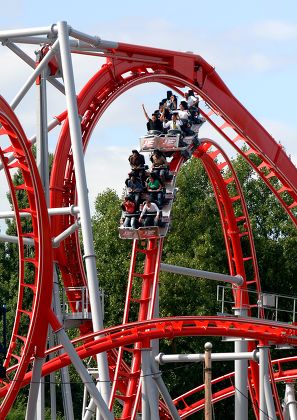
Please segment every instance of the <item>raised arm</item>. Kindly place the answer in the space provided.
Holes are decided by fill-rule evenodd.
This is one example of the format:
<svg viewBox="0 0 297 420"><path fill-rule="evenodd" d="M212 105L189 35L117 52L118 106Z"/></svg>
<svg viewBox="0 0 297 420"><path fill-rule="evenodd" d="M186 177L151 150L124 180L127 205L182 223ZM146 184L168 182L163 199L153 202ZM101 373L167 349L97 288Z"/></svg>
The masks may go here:
<svg viewBox="0 0 297 420"><path fill-rule="evenodd" d="M143 111L145 116L148 121L149 121L149 117L145 109L144 104L142 104Z"/></svg>

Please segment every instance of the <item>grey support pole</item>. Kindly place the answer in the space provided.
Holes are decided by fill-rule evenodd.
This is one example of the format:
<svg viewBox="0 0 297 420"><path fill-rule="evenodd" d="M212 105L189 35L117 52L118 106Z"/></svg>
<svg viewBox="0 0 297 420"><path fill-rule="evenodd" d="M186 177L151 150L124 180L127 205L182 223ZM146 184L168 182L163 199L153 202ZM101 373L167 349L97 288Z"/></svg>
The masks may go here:
<svg viewBox="0 0 297 420"><path fill-rule="evenodd" d="M13 100L10 105L12 109L15 109L29 90L34 83L36 79L42 71L44 69L45 69L48 63L55 54L59 44L59 40L56 40L52 48L42 60L38 66L33 72L23 87Z"/></svg>
<svg viewBox="0 0 297 420"><path fill-rule="evenodd" d="M268 364L267 349L265 346L259 346L259 400L259 416L260 420L268 420L267 410L265 396L265 381L266 365Z"/></svg>
<svg viewBox="0 0 297 420"><path fill-rule="evenodd" d="M61 330L56 331L59 341L62 345L67 353L71 361L89 392L95 402L96 406L99 408L100 414L105 420L114 420L114 416L112 414L109 410L107 405L100 394L86 368L76 352L73 346L63 328L59 329Z"/></svg>
<svg viewBox="0 0 297 420"><path fill-rule="evenodd" d="M48 208L49 202L49 176L48 153L48 142L47 119L47 106L46 83L46 68L43 66L40 73L40 82L37 86L37 91L36 100L37 104L36 109L37 110L36 117L36 124L37 128L36 133L36 162L43 187L45 197ZM38 390L39 396L36 402L36 411L38 411L37 419L39 418L44 419L44 378L41 378L41 368L39 374L39 378L37 378L37 371L34 382L39 381L40 385ZM52 420L56 420L56 400L55 377L55 373L50 373L50 391L51 413ZM54 341L51 328L48 328L48 337L51 347L53 347ZM35 386L31 382L30 389ZM28 402L28 406L31 404L29 396ZM32 404L33 404L34 398L32 396ZM31 410L28 407L28 412ZM29 84L27 84L27 85L29 89ZM34 392L32 389L32 395Z"/></svg>
<svg viewBox="0 0 297 420"><path fill-rule="evenodd" d="M65 367L60 370L62 385L62 389L63 403L65 419L68 420L74 420L73 403L72 399L72 395L70 383L70 379L68 367ZM62 315L60 299L60 293L58 281L57 269L56 264L54 264L53 277L53 308L58 320L62 324L63 320L62 319ZM61 350L61 354L65 351Z"/></svg>
<svg viewBox="0 0 297 420"><path fill-rule="evenodd" d="M156 394L154 389L154 385L152 382L152 375L150 358L150 354L151 348L142 348L141 351L141 361L142 365L141 370L142 397L142 419L145 420L152 420L150 419L158 420L159 416L158 399L156 398Z"/></svg>
<svg viewBox="0 0 297 420"><path fill-rule="evenodd" d="M248 393L248 384L247 380L248 374L248 360L234 360L235 380L235 419L248 420L248 402L249 398ZM235 353L243 353L247 352L248 346L247 341L239 338L234 341L234 347ZM247 310L243 308L235 308L234 311L235 315L243 317L247 316Z"/></svg>
<svg viewBox="0 0 297 420"><path fill-rule="evenodd" d="M264 387L265 397L268 415L269 420L277 420L274 403L271 387L270 381L269 379L269 375L268 364L267 366L267 371L265 375Z"/></svg>
<svg viewBox="0 0 297 420"><path fill-rule="evenodd" d="M28 401L26 413L26 420L30 420L34 419L36 411L37 402L39 389L40 385L41 372L43 363L44 363L44 358L35 357L30 386Z"/></svg>
<svg viewBox="0 0 297 420"><path fill-rule="evenodd" d="M94 398L90 398L90 400L88 406L86 406L85 411L84 411L82 419L84 420L88 420L92 419L92 415L95 413L96 409L95 403L93 399Z"/></svg>
<svg viewBox="0 0 297 420"><path fill-rule="evenodd" d="M289 416L290 420L297 420L297 409L296 411L297 405L295 397L295 390L294 383L292 382L287 382L286 385L285 396L286 394L286 413L289 412Z"/></svg>
<svg viewBox="0 0 297 420"><path fill-rule="evenodd" d="M157 369L154 363L153 364L152 362L151 367L153 374L152 378L155 380L160 393L162 396L173 420L179 420L181 419L169 393L167 388L161 376L161 372Z"/></svg>
<svg viewBox="0 0 297 420"><path fill-rule="evenodd" d="M34 420L44 420L44 412L45 400L44 402L45 397L44 386L45 388L44 378L42 377L40 381L40 386L37 401L35 416Z"/></svg>
<svg viewBox="0 0 297 420"><path fill-rule="evenodd" d="M212 420L212 392L211 388L212 370L212 362L211 357L212 345L210 342L206 342L204 348L205 346L205 359L204 376L204 380L205 402L205 420Z"/></svg>
<svg viewBox="0 0 297 420"><path fill-rule="evenodd" d="M160 270L164 272L168 272L181 275L185 275L193 277L204 278L219 281L226 282L239 285L243 285L243 280L242 276L238 275L234 276L222 274L220 273L210 272L202 270L193 269L185 267L177 266L169 264L161 263L160 266Z"/></svg>
<svg viewBox="0 0 297 420"><path fill-rule="evenodd" d="M33 59L29 56L21 49L13 43L12 42L8 42L4 45L12 51L32 68L35 69L35 63ZM62 93L65 94L64 86L58 81L55 79L51 78L47 80Z"/></svg>
<svg viewBox="0 0 297 420"><path fill-rule="evenodd" d="M103 320L100 295L96 267L96 260L93 242L93 236L91 226L91 218L86 177L80 124L79 120L74 80L70 51L68 27L66 22L58 22L57 26L58 30L58 38L60 42L60 46L61 58L65 88L72 148L77 188L78 203L80 210L81 229L82 233L86 269L92 316L93 328L95 332L103 329ZM100 387L103 399L108 405L110 394L110 383L108 365L106 353L99 353L97 357L99 376L101 382Z"/></svg>
<svg viewBox="0 0 297 420"><path fill-rule="evenodd" d="M40 82L37 86L37 119L36 142L36 162L43 186L46 198L47 206L49 206L49 160L48 156L49 152L48 147L48 140L47 117L47 101L46 78L46 69L43 68L40 74Z"/></svg>
<svg viewBox="0 0 297 420"><path fill-rule="evenodd" d="M276 420L276 414L270 382L268 365L269 361L268 354L269 350L269 346L259 345L259 359L260 367L259 372L260 378L259 376L260 394L260 420L265 420L267 419L272 420Z"/></svg>
<svg viewBox="0 0 297 420"><path fill-rule="evenodd" d="M141 407L142 419L145 420L149 420L152 418L151 416L149 398L148 394L148 390L149 386L146 380L145 375L146 375L143 360L143 353L141 353L141 381L139 385L140 387L141 385Z"/></svg>
<svg viewBox="0 0 297 420"><path fill-rule="evenodd" d="M156 362L162 365L168 363L190 363L205 362L205 354L176 354L166 355L163 353L159 353L155 358ZM216 361L223 361L246 360L251 360L258 361L258 356L259 354L257 350L250 352L244 352L234 353L230 352L226 353L212 353L212 362Z"/></svg>
<svg viewBox="0 0 297 420"><path fill-rule="evenodd" d="M0 31L0 38L1 40L5 40L11 38L23 36L47 35L52 35L53 33L53 26L49 26L51 27L40 27L21 29Z"/></svg>

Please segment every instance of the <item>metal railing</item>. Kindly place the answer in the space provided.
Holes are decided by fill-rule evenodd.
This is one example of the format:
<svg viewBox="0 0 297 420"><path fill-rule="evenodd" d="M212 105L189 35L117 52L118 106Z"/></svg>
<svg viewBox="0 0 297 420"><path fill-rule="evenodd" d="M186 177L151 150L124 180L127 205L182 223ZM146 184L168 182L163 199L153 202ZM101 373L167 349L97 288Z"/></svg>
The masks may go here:
<svg viewBox="0 0 297 420"><path fill-rule="evenodd" d="M244 294L248 293L249 296L251 316L260 318L260 312L264 312L265 319L268 319L281 322L292 323L296 323L297 297L272 293L252 291L247 289L236 289L236 293L239 293L239 300L241 304L243 295ZM223 285L217 285L217 301L220 305L220 313L225 315L234 314L233 310L235 303L233 295L234 288Z"/></svg>
<svg viewBox="0 0 297 420"><path fill-rule="evenodd" d="M91 317L91 310L90 305L88 288L85 285L80 287L70 287L64 288L63 292L62 307L62 312L65 318L71 318L90 319ZM104 292L101 288L99 290L101 301L103 317L104 317Z"/></svg>

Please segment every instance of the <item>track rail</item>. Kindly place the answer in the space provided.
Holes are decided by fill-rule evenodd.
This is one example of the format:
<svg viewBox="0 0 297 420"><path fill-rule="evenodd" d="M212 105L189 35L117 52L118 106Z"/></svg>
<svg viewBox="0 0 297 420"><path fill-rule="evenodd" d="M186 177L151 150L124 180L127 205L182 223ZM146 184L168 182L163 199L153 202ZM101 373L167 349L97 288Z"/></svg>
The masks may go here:
<svg viewBox="0 0 297 420"><path fill-rule="evenodd" d="M82 124L82 135L85 148L95 125L104 111L115 98L128 89L138 84L150 81L158 81L170 86L183 86L186 82L173 74L164 74L164 68L154 68L153 71L143 64L138 62L136 71L134 62L116 62L110 61L86 86L78 98L79 113L83 115ZM56 154L59 158L54 166L51 187L58 194L53 194L53 206L60 206L73 204L75 187L75 181L67 120L62 130ZM65 286L80 283L86 284L81 270L81 266L76 266L79 260L77 236L73 238L69 237L68 244L65 240L65 249L59 250L60 265L66 267L67 275L64 279ZM244 265L251 260L255 276L247 281L259 291L259 280L253 244L251 248L250 255L237 257L236 252L241 248L237 245L232 249L235 254L231 256L230 242L235 241L231 239L230 232L236 233L230 229L228 235L224 229L227 252L229 254L229 265L232 271L244 271ZM220 189L216 184L217 198L222 220L227 217L220 206ZM67 190L65 195L67 204L57 200L59 192ZM251 230L249 225L247 230L241 228L240 235L251 237ZM63 225L60 218L60 225L58 230L66 229L71 221ZM64 256L74 255L75 265ZM197 92L206 98L197 87L187 83L191 87ZM64 167L64 176L58 176L57 167L61 171ZM241 215L242 226L247 223L245 216ZM256 380L257 368L251 381ZM247 296L244 303L250 308ZM58 180L63 180L64 184L57 185ZM214 184L214 174L209 174ZM249 389L257 390L257 384ZM244 108L240 110L250 116ZM238 219L234 226L238 229ZM129 66L131 72L126 72ZM254 396L254 401L257 397L257 392ZM234 202L238 199L233 196ZM235 106L238 104L234 98ZM116 372L120 370L119 365ZM68 253L70 248L72 252ZM232 265L230 262L233 258Z"/></svg>
<svg viewBox="0 0 297 420"><path fill-rule="evenodd" d="M297 171L283 149L236 99L211 66L199 56L120 43L118 48L105 52L108 56L107 63L87 84L78 96L78 108L83 120L81 124L83 144L85 149L93 130L101 115L116 98L127 90L142 83L158 82L171 87L177 91L187 86L199 94L210 107L210 112L202 111L206 119L243 155L273 192L296 225L297 189ZM32 236L38 251L30 261L24 257L24 252L20 249L21 277L16 321L7 361L18 360L16 374L20 380L24 374L35 345L42 354L43 338L47 323L46 309L40 309L41 300L47 290L48 303L52 281L50 264L51 254L45 255L51 247L49 238L48 217L44 203L42 188L30 154L20 139L25 139L18 123L8 107L3 118L7 128L4 134L10 137L12 148L8 151L16 154L16 167L22 170L25 180L26 189L33 221ZM239 188L232 179L229 195L227 178L222 177L213 157L206 151L202 158L215 191L223 227L230 271L242 274L248 261L252 263L254 276L245 281L258 290L260 286L252 245L247 256L242 255L240 240L245 236L252 243L251 231L243 225L248 223L244 213L238 215L229 203L245 203L230 192ZM75 177L67 118L63 126L56 151L51 179L51 207L68 206L75 203ZM220 331L220 335L229 334L256 338L253 328L256 322L258 338L265 340L268 336L276 342L295 343L295 329L265 324L259 324L255 321L246 328L246 324L237 320L219 320L214 317L201 327L194 321L192 333L215 335ZM174 336L178 333L187 335L192 328L177 319L170 321L158 321L148 335L141 330L142 324L136 327L131 324L129 333L125 326L121 326L120 335L109 339L117 341L116 346L106 346L109 350L143 341L143 335L150 339ZM86 285L77 234L73 234L66 239L55 255L60 267L66 287ZM55 216L52 223L52 234L57 235L74 222L72 216ZM8 406L15 397L20 385L6 385L0 391L1 396L6 395L2 403ZM77 349L82 358L86 354L93 355L95 351L103 351L96 340ZM35 271L34 282L25 284L23 272L25 263L32 264ZM10 177L9 182L16 211L20 242L23 247L21 226L16 196ZM20 317L27 316L30 320L30 327L26 338L19 333ZM33 290L32 306L28 309L22 308L24 292L28 290ZM55 369L69 357L65 355L50 362L46 366ZM42 335L37 336L35 326L44 327ZM45 314L42 321L35 318L40 310ZM251 305L246 294L244 304L251 310ZM244 152L238 145L243 142L248 146ZM6 174L13 167L5 165ZM1 156L4 164L7 150ZM15 349L20 347L22 351L19 356ZM85 327L85 332L91 328L89 322ZM70 301L74 302L75 296L69 295ZM8 115L14 120L8 122ZM20 345L15 347L16 339ZM260 163L255 164L255 157ZM22 157L18 156L20 148ZM252 374L253 381L257 375ZM231 130L234 136L228 135Z"/></svg>
<svg viewBox="0 0 297 420"><path fill-rule="evenodd" d="M102 331L89 334L77 338L71 341L75 346L77 353L82 360L98 353L129 345L147 340L193 336L245 337L258 342L278 344L289 344L293 346L297 346L297 327L295 326L265 320L255 319L252 324L249 319L236 317L202 316L188 316L184 317L179 317L156 319L140 322L136 322L109 328ZM67 353L55 357L44 364L41 375L45 376L52 372L68 365L71 363L70 359ZM28 372L24 378L22 386L28 384L30 380L31 372ZM46 351L46 355L56 352L62 348L61 345ZM288 369L288 376L297 374L296 369ZM283 359L285 363L296 361L296 357ZM5 388L0 389L0 398L5 394ZM277 360L275 365L282 366L281 360ZM281 367L281 376L287 370ZM98 338L100 332L101 337Z"/></svg>
<svg viewBox="0 0 297 420"><path fill-rule="evenodd" d="M17 362L17 369L8 375L10 381L9 385L5 385L6 393L0 407L1 419L6 416L20 388L24 376L28 368L32 356L43 357L45 349L48 323L48 314L51 302L52 276L52 263L51 240L47 208L39 175L29 143L15 115L7 103L0 96L0 121L1 125L0 136L0 157L9 187L12 204L15 212L16 229L18 237L19 271L19 282L18 297L14 325L5 363L6 368ZM21 172L24 184L18 185L14 184L12 175L16 169ZM31 223L24 225L21 221L21 212L28 212L31 216ZM29 249L24 243L24 238L31 238L35 245ZM15 160L13 164L9 164L7 157L13 152ZM23 198L23 203L27 201L26 209L18 198L21 194Z"/></svg>

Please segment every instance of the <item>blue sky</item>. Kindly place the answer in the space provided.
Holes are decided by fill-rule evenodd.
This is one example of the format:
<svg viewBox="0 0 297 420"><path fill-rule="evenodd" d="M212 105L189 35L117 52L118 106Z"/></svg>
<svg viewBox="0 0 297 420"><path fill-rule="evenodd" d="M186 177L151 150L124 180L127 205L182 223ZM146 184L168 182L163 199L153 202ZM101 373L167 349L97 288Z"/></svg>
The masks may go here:
<svg viewBox="0 0 297 420"><path fill-rule="evenodd" d="M65 20L76 29L105 39L198 53L215 67L221 77L234 94L253 115L261 122L277 141L281 142L297 164L297 81L297 1L291 0L282 2L271 0L240 2L231 0L206 2L192 1L183 2L172 0L169 4L153 0L146 2L130 0L124 2L76 1L62 1L38 2L34 0L10 0L0 15L0 30L29 27L48 26L60 20ZM142 102L150 112L164 95L166 88L154 84L136 88L116 101L103 117L93 136L96 142L91 142L86 156L88 180L90 187L90 202L94 201L95 194L109 186L121 192L122 180L128 171L127 156L130 150L138 144L138 137L144 134L145 121L141 109ZM10 102L21 87L29 73L25 65L16 61L11 52L0 46L0 93ZM34 132L34 95L32 94L17 112L29 138ZM98 66L98 61L88 59L75 63L75 76L78 89L86 83ZM60 96L51 98L49 108L52 116L65 108L64 100ZM54 150L58 131L51 136L51 150ZM204 127L203 135L209 135L208 127ZM53 106L58 104L58 112Z"/></svg>

